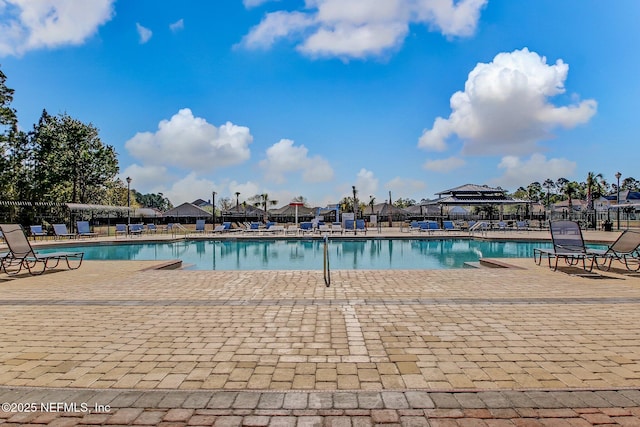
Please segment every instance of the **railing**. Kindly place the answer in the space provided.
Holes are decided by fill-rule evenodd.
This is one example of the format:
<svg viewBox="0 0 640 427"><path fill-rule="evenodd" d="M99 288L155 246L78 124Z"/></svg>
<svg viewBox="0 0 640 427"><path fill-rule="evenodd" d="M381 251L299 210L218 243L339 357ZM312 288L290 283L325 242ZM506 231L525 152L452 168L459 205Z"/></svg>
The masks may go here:
<svg viewBox="0 0 640 427"><path fill-rule="evenodd" d="M468 229L469 233L472 234L477 231L479 231L482 235L486 235L487 232L489 227L487 223L484 221L479 221Z"/></svg>
<svg viewBox="0 0 640 427"><path fill-rule="evenodd" d="M324 255L323 268L324 280L326 287L329 287L331 283L330 267L328 245L329 239L326 234L323 239L324 241Z"/></svg>

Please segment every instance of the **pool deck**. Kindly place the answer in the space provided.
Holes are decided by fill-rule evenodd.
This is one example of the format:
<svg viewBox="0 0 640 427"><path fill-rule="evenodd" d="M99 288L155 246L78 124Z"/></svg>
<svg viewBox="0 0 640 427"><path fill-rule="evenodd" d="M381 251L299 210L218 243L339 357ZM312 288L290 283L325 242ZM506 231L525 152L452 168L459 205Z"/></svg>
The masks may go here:
<svg viewBox="0 0 640 427"><path fill-rule="evenodd" d="M149 269L160 262L86 261L78 271L54 271L38 277L0 278L0 402L14 404L0 410L0 422L9 425L138 425L367 426L380 424L414 426L566 426L611 425L640 426L640 276L619 269L582 276L576 268L553 272L529 259L503 259L515 268L391 271L333 271L331 287L325 287L322 271L198 271ZM486 238L548 239L548 232L492 232ZM585 232L587 241L612 242L619 233ZM48 404L48 411L26 412L18 403ZM398 230L383 230L382 237L407 236Z"/></svg>

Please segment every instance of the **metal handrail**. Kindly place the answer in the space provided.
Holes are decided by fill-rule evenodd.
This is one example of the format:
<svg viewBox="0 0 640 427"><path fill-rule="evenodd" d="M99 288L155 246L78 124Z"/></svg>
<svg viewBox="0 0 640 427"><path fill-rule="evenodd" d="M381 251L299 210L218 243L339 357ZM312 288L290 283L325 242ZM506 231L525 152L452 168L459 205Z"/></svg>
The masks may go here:
<svg viewBox="0 0 640 427"><path fill-rule="evenodd" d="M329 240L328 235L325 235L323 239L324 241L324 247L323 268L324 280L326 287L329 287L331 283L330 267L328 247Z"/></svg>

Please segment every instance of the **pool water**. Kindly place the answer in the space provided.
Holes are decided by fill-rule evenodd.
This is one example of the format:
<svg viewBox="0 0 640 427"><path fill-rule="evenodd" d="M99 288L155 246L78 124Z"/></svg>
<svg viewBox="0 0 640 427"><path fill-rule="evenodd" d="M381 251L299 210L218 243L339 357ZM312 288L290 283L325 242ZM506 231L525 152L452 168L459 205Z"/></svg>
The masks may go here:
<svg viewBox="0 0 640 427"><path fill-rule="evenodd" d="M84 251L86 260L158 260L181 259L186 268L197 270L322 270L324 241L318 240L199 240L164 243L157 243L74 246L73 250ZM363 240L331 240L328 245L331 270L358 269L439 269L462 268L466 262L474 262L481 258L531 258L534 248L552 247L548 242L512 242L480 241L464 239L367 239Z"/></svg>

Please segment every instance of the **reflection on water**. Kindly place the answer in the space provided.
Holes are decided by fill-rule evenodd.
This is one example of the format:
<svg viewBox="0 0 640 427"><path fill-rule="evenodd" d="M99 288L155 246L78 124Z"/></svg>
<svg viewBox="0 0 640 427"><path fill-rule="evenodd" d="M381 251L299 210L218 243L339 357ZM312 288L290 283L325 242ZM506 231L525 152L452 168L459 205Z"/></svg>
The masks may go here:
<svg viewBox="0 0 640 427"><path fill-rule="evenodd" d="M203 270L318 270L322 268L323 256L323 242L319 240L208 240L165 243L129 244L78 247L73 249L85 251L85 260L156 260L179 259L189 268ZM473 262L482 257L492 258L531 257L534 247L549 247L549 243L480 241L459 239L406 239L401 240L383 239L363 240L333 240L328 243L332 269L435 269L462 268L465 262Z"/></svg>

